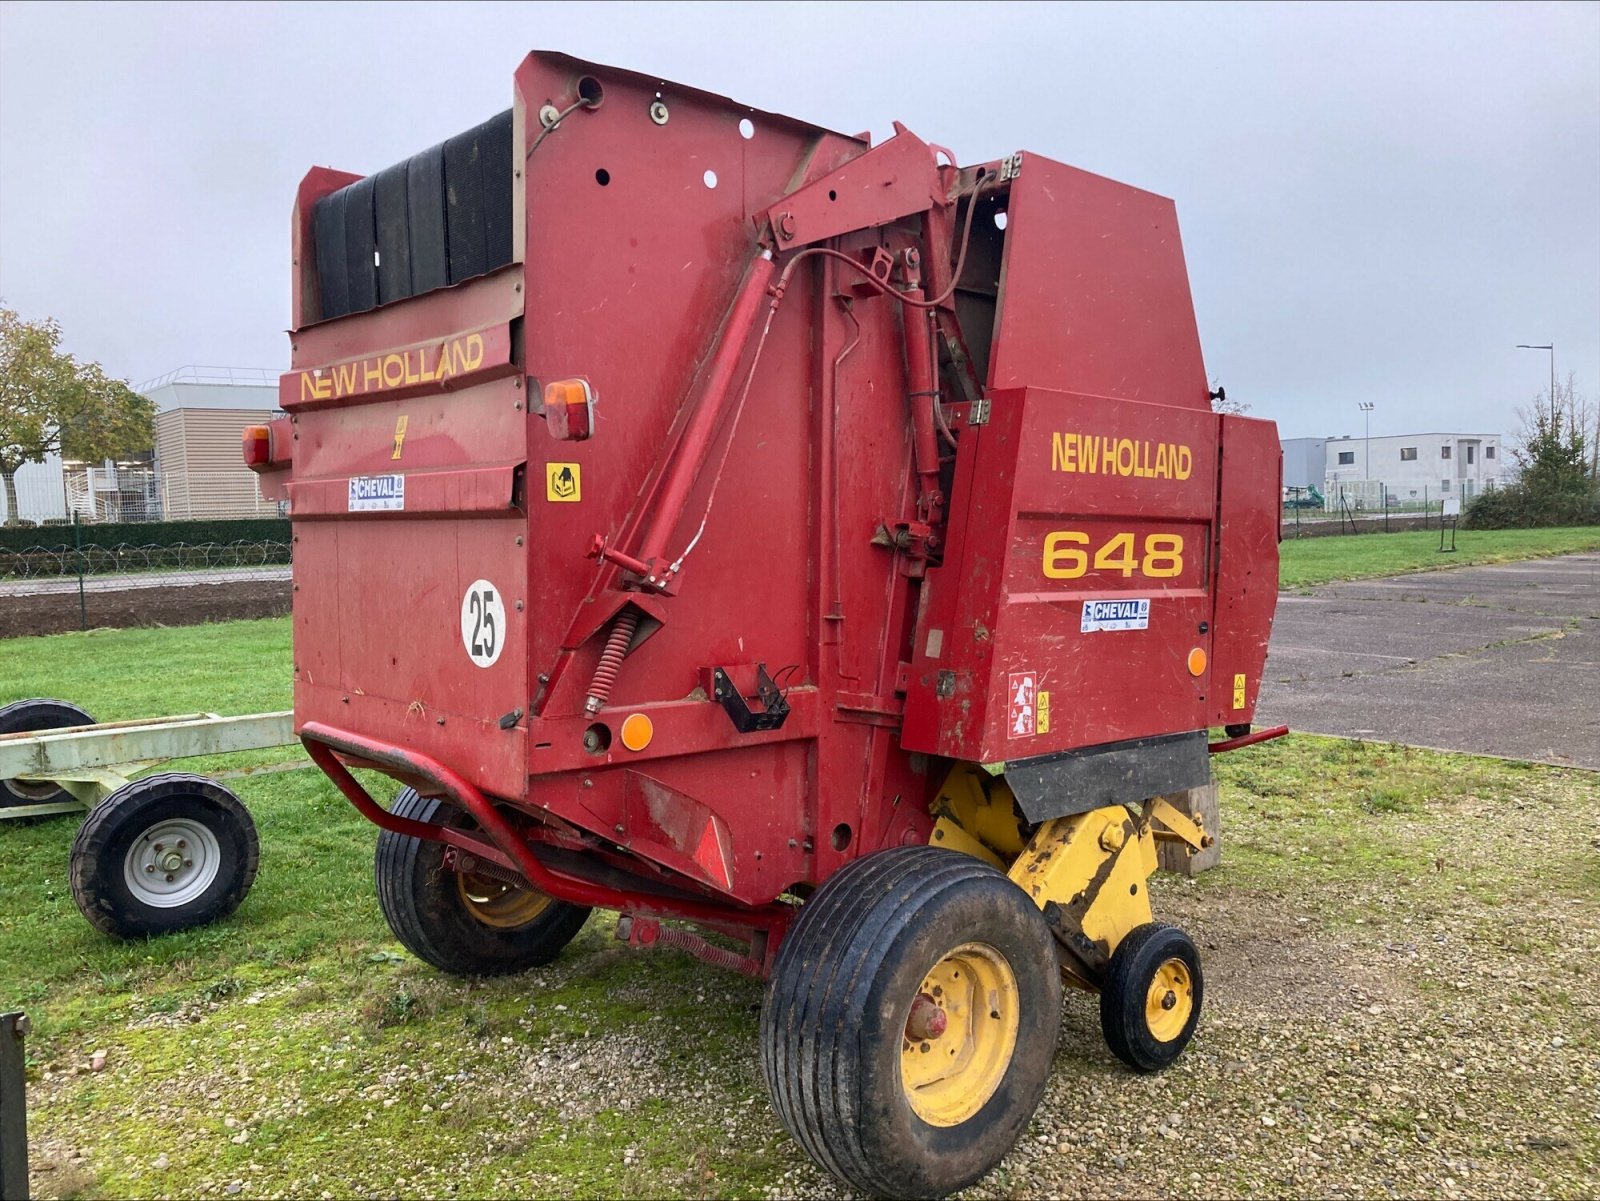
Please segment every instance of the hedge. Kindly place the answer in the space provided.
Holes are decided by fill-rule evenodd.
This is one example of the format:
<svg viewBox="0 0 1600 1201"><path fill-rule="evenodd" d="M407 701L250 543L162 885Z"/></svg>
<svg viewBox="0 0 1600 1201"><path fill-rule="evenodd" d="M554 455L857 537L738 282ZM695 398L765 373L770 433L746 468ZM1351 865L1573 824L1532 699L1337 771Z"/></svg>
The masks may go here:
<svg viewBox="0 0 1600 1201"><path fill-rule="evenodd" d="M168 521L164 522L83 524L78 528L81 544L111 547L122 545L145 546L169 546L180 544L255 542L273 541L287 543L290 539L290 521L285 518ZM21 551L38 548L48 550L70 549L74 544L72 525L52 525L0 528L0 550Z"/></svg>

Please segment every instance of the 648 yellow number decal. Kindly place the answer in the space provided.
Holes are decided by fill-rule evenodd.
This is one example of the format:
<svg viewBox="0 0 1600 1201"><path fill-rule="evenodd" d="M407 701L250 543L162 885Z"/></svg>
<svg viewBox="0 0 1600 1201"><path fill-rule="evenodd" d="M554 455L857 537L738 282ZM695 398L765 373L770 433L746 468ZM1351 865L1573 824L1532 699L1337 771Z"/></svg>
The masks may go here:
<svg viewBox="0 0 1600 1201"><path fill-rule="evenodd" d="M1063 530L1049 533L1043 543L1043 574L1049 579L1074 579L1084 577L1090 570L1114 573L1130 578L1136 575L1161 579L1179 577L1184 571L1184 540L1181 535L1168 533L1149 533L1141 537L1129 532L1115 532L1097 546L1093 546L1090 534L1080 531Z"/></svg>

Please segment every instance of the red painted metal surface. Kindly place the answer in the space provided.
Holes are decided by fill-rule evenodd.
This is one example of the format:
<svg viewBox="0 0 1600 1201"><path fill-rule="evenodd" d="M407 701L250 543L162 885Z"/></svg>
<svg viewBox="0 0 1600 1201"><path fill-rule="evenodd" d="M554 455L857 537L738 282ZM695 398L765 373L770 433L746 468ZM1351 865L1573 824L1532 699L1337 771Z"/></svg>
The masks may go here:
<svg viewBox="0 0 1600 1201"><path fill-rule="evenodd" d="M343 768L340 755L427 785L473 815L484 835L422 830L567 898L636 913L679 914L722 931L780 932L790 910L776 898L878 848L927 841L930 802L953 759L995 761L1251 719L1276 587L1276 438L1271 424L1212 415L1173 208L1165 199L1029 155L957 170L907 131L879 146L648 77L536 52L516 70L513 98L513 263L478 278L337 320L318 321L310 205L357 177L317 168L303 182L296 209L293 351L279 394L292 423L297 724L321 766L369 819L398 828ZM761 669L786 689L787 718L741 731L708 686L720 667L759 716ZM541 406L545 384L577 378L593 390L585 439L553 438ZM623 744L622 721L648 717L649 737ZM544 862L559 850L595 871ZM1018 727L1019 691L1033 707Z"/></svg>
<svg viewBox="0 0 1600 1201"><path fill-rule="evenodd" d="M1283 737L1291 733L1287 725L1279 725L1221 741L1208 744L1208 753L1223 753Z"/></svg>

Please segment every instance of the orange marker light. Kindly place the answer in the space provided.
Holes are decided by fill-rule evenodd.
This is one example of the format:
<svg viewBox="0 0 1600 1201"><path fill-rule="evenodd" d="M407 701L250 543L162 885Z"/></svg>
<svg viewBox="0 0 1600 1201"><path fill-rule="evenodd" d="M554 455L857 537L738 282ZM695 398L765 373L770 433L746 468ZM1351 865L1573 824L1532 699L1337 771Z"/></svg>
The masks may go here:
<svg viewBox="0 0 1600 1201"><path fill-rule="evenodd" d="M593 431L593 416L594 394L588 382L580 377L547 383L543 390L544 412L548 431L554 439L566 441L579 441L588 439Z"/></svg>
<svg viewBox="0 0 1600 1201"><path fill-rule="evenodd" d="M628 716L623 722L621 728L621 740L624 746L631 751L640 752L648 746L653 736L653 723L647 715L640 713L635 713Z"/></svg>
<svg viewBox="0 0 1600 1201"><path fill-rule="evenodd" d="M252 425L244 428L242 435L242 451L244 463L251 468L269 465L271 459L271 433L269 427L262 425Z"/></svg>
<svg viewBox="0 0 1600 1201"><path fill-rule="evenodd" d="M1188 670L1192 676L1199 677L1205 672L1207 664L1207 654L1203 648L1197 647L1190 651L1187 660Z"/></svg>

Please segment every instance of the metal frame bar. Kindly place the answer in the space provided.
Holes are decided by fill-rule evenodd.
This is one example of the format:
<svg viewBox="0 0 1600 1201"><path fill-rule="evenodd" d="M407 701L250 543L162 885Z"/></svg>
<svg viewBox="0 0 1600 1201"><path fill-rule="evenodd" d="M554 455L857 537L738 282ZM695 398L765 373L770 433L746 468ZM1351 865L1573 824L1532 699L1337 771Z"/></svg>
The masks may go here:
<svg viewBox="0 0 1600 1201"><path fill-rule="evenodd" d="M1289 735L1290 729L1285 724L1257 731L1235 738L1208 744L1208 752L1212 754L1223 753Z"/></svg>
<svg viewBox="0 0 1600 1201"><path fill-rule="evenodd" d="M771 933L782 932L792 915L787 907L779 904L751 907L615 887L547 866L535 854L531 842L515 832L504 814L486 796L452 769L424 754L316 722L306 722L300 736L309 755L364 817L387 831L453 846L517 872L535 888L567 903L635 913L658 914L725 927L732 926ZM469 833L396 816L381 806L352 774L340 756L361 767L371 767L397 777L423 781L430 791L443 796L472 816L493 844Z"/></svg>
<svg viewBox="0 0 1600 1201"><path fill-rule="evenodd" d="M29 1019L21 1011L0 1015L0 1201L26 1201L29 1195L29 1173L26 1128L24 1040L30 1029Z"/></svg>
<svg viewBox="0 0 1600 1201"><path fill-rule="evenodd" d="M296 744L292 711L285 711L230 717L201 713L0 735L0 779L59 784L73 799L0 807L0 821L75 812L91 807L128 782L128 776L138 769L161 761Z"/></svg>
<svg viewBox="0 0 1600 1201"><path fill-rule="evenodd" d="M80 772L125 765L295 744L292 711L228 717L200 713L154 720L110 723L59 730L0 736L0 779L55 781L76 778Z"/></svg>

